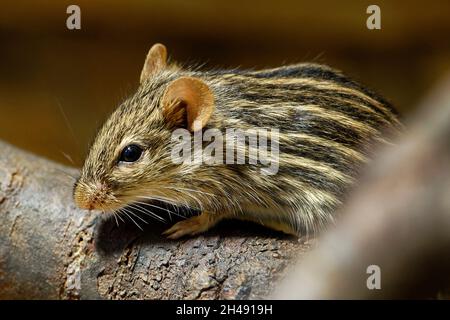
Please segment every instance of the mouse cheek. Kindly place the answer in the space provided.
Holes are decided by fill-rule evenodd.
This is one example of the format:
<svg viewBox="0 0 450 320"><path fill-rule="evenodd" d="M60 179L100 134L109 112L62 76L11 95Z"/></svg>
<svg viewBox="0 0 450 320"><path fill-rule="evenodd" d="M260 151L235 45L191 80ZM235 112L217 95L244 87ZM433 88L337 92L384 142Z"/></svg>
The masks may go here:
<svg viewBox="0 0 450 320"><path fill-rule="evenodd" d="M132 184L130 184L130 178L131 174L130 170L119 169L121 170L116 170L113 175L112 174L108 184L109 186L109 193L113 199L115 197L120 197L123 193L132 188Z"/></svg>

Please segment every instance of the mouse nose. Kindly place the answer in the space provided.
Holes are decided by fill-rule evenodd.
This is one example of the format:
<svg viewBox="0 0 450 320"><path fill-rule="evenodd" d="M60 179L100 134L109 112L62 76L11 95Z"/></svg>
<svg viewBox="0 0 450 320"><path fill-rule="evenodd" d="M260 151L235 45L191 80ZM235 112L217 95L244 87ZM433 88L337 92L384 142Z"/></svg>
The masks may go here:
<svg viewBox="0 0 450 320"><path fill-rule="evenodd" d="M91 210L96 208L99 206L103 205L105 202L105 193L101 190L97 189L90 197L88 200L89 210Z"/></svg>
<svg viewBox="0 0 450 320"><path fill-rule="evenodd" d="M106 186L98 184L88 186L84 184L77 184L75 188L74 197L74 201L77 206L82 209L88 210L92 210L100 208L104 206L106 201Z"/></svg>

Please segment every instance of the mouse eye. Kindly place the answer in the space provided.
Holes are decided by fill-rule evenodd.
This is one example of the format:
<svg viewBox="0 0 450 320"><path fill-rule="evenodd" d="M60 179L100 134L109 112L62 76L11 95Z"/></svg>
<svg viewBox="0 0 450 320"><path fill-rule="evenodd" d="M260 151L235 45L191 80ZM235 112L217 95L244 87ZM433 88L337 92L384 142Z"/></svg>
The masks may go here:
<svg viewBox="0 0 450 320"><path fill-rule="evenodd" d="M120 163L121 162L134 162L138 160L141 156L143 151L142 148L136 145L128 145L123 149L119 158Z"/></svg>

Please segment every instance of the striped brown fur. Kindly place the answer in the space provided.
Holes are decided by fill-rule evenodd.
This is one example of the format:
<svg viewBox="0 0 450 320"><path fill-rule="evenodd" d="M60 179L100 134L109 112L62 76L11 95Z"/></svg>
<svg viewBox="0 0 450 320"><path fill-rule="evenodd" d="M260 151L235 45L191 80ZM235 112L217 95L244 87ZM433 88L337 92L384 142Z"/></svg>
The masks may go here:
<svg viewBox="0 0 450 320"><path fill-rule="evenodd" d="M203 227L184 232L177 232L177 236L204 231L221 219L234 217L253 221L296 235L312 233L334 221L336 209L341 205L358 176L361 166L371 159L375 144L389 143L389 137L402 129L395 110L385 100L331 68L316 64L299 64L261 71L227 70L202 71L166 66L141 83L136 93L119 106L104 124L93 143L78 182L75 187L75 201L81 203L101 186L106 200L96 206L101 210L113 210L148 198L191 207L208 213L207 221L202 220ZM184 127L186 123L180 122L175 125L166 121L162 111L162 97L168 85L182 76L199 79L207 85L213 94L215 110L204 129L216 128L224 132L228 128L250 129L255 128L280 129L280 161L278 173L272 176L262 175L258 165L219 164L209 165L173 164L170 158L171 134L176 127ZM117 158L124 145L137 142L145 148L141 161L126 167L117 167Z"/></svg>

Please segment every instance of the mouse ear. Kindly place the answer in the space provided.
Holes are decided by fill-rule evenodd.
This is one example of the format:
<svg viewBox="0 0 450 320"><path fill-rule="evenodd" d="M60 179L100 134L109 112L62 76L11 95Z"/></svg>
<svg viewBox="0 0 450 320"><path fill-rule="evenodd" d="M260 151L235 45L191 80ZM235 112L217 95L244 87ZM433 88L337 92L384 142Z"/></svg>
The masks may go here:
<svg viewBox="0 0 450 320"><path fill-rule="evenodd" d="M165 92L162 100L163 110L163 114L167 121L168 121L175 125L182 125L187 118L187 129L193 132L201 130L208 122L214 110L214 97L212 92L206 83L197 78L191 77L182 77L170 83Z"/></svg>
<svg viewBox="0 0 450 320"><path fill-rule="evenodd" d="M167 51L165 46L161 44L157 43L152 46L147 55L142 71L141 70L140 83L141 83L166 67L167 55Z"/></svg>

